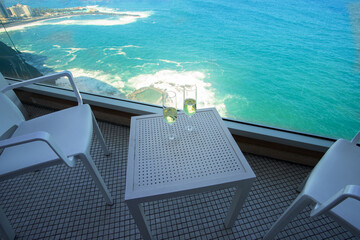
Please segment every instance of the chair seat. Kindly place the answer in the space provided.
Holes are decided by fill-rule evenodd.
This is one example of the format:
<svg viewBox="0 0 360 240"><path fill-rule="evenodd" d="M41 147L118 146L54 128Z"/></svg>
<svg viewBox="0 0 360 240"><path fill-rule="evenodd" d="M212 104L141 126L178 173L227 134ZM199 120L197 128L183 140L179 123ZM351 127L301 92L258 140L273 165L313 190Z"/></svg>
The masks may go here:
<svg viewBox="0 0 360 240"><path fill-rule="evenodd" d="M360 152L360 147L357 146L348 141L342 139L338 139L327 152L312 172L303 190L304 194L309 196L318 203L323 203L339 191L346 185L360 185L360 158L359 160ZM337 206L330 210L332 214L334 214L354 227L360 230L360 220L359 216L360 210L360 201L348 198Z"/></svg>
<svg viewBox="0 0 360 240"><path fill-rule="evenodd" d="M93 126L92 123L92 113L89 105L85 104L69 108L26 121L21 123L13 134L13 137L22 135L38 131L44 131L49 133L53 141L62 150L63 150L66 156L73 156L82 153L87 152L91 142ZM45 142L37 141L7 148L3 152L0 156L0 179L7 178L11 175L21 174L27 171L35 170L37 167L45 165L52 165L57 161L61 162L57 156ZM70 132L75 134L67 134Z"/></svg>

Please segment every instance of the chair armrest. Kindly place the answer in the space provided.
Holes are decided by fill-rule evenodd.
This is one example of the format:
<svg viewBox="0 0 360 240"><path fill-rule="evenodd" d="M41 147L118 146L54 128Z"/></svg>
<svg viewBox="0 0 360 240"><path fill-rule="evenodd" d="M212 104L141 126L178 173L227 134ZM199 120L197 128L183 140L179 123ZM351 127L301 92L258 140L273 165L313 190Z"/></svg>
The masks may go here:
<svg viewBox="0 0 360 240"><path fill-rule="evenodd" d="M354 137L351 142L351 143L356 144L359 142L360 138L360 130Z"/></svg>
<svg viewBox="0 0 360 240"><path fill-rule="evenodd" d="M328 211L339 204L346 199L350 197L356 199L360 201L360 186L358 185L347 185L342 189L331 197L328 200L321 204L316 204L315 208L311 211L310 215L311 217L315 217L320 215Z"/></svg>
<svg viewBox="0 0 360 240"><path fill-rule="evenodd" d="M83 104L81 96L76 86L72 76L71 72L67 71L63 71L63 72L56 73L43 76L35 78L22 81L14 84L8 85L0 89L0 92L4 92L20 87L28 86L28 85L45 81L59 79L57 78L65 76L68 78L73 90L77 100L78 104L79 105Z"/></svg>
<svg viewBox="0 0 360 240"><path fill-rule="evenodd" d="M74 167L75 166L75 162L73 158L74 157L69 158L64 154L62 150L58 147L52 139L49 133L42 131L37 131L39 132L35 132L19 136L14 137L0 141L0 148L4 148L31 142L40 141L42 141L48 144L48 145L55 153L60 159L64 161L64 163L70 167Z"/></svg>

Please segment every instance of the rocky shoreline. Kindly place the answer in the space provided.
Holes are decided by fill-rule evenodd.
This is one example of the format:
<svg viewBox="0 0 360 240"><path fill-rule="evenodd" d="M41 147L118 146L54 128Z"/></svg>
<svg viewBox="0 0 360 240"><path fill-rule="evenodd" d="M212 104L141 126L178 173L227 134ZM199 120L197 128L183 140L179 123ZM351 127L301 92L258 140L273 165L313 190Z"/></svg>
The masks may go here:
<svg viewBox="0 0 360 240"><path fill-rule="evenodd" d="M4 76L13 78L22 79L27 79L42 76L41 72L37 69L31 65L25 62L25 60L21 58L21 53L16 51L9 46L4 43L0 41L0 71Z"/></svg>
<svg viewBox="0 0 360 240"><path fill-rule="evenodd" d="M146 87L139 89L136 90L132 93L127 96L128 99L141 102L145 102L157 105L161 105L161 103L163 91L159 89L152 86L148 87Z"/></svg>

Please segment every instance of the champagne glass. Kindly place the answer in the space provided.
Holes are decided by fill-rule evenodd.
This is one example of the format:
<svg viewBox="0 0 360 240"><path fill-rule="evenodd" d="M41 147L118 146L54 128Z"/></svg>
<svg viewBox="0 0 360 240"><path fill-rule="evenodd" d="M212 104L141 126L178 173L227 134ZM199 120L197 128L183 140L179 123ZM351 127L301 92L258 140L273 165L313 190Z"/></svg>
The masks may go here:
<svg viewBox="0 0 360 240"><path fill-rule="evenodd" d="M165 122L169 124L169 133L168 138L169 140L173 140L175 139L175 135L174 130L172 125L176 122L177 118L177 104L176 93L171 91L168 91L163 93L162 99L163 109L163 117L165 121Z"/></svg>
<svg viewBox="0 0 360 240"><path fill-rule="evenodd" d="M196 85L185 85L183 88L184 109L185 114L188 116L188 125L184 128L188 131L193 131L195 128L192 124L191 118L196 112L197 91L197 89Z"/></svg>

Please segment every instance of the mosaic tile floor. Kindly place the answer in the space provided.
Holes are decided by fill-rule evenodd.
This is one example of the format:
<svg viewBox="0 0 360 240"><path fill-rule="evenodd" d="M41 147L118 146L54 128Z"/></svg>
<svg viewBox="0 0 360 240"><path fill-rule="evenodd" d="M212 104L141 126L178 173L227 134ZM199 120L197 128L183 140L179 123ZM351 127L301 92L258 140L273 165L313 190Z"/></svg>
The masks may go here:
<svg viewBox="0 0 360 240"><path fill-rule="evenodd" d="M97 140L93 141L91 153L98 168L114 199L114 205L108 207L88 173L80 162L73 168L69 168L64 165L60 165L23 175L0 183L0 204L16 232L16 239L142 239L124 201L126 165L129 133L129 128L104 122L98 122L112 154L108 157L103 154ZM245 153L246 158L257 176L248 198L233 227L229 229L224 228L223 221L235 189L228 189L152 202L144 205L145 212L148 217L152 233L156 239L261 239L264 234L281 214L297 196L296 188L312 169L308 167L289 163L265 157ZM351 234L329 218L325 217L314 219L309 218L310 207L308 207L282 231L277 235L277 239L355 239ZM32 116L37 116L48 112L49 110L31 106L26 106Z"/></svg>

